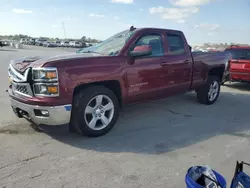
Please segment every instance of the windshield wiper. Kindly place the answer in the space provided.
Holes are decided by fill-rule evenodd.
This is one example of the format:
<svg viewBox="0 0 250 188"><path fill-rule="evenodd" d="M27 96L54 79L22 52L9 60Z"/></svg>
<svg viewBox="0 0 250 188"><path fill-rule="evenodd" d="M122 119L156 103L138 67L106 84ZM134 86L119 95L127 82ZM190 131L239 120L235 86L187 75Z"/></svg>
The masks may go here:
<svg viewBox="0 0 250 188"><path fill-rule="evenodd" d="M101 54L99 52L91 51L90 50L88 51L82 52L85 53L96 53Z"/></svg>
<svg viewBox="0 0 250 188"><path fill-rule="evenodd" d="M93 51L88 50L90 51L78 51L78 53L94 53L102 55L105 55L99 52Z"/></svg>

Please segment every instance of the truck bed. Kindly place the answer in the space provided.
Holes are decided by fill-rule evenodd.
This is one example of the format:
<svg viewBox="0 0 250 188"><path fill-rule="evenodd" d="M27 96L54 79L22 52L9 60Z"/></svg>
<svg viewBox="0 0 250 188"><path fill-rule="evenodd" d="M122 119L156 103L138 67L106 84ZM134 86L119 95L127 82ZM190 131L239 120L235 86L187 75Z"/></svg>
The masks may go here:
<svg viewBox="0 0 250 188"><path fill-rule="evenodd" d="M219 63L224 65L228 60L228 54L224 52L192 52L192 56L193 56L194 63L206 63L206 64L211 66L217 64L217 66L219 61Z"/></svg>

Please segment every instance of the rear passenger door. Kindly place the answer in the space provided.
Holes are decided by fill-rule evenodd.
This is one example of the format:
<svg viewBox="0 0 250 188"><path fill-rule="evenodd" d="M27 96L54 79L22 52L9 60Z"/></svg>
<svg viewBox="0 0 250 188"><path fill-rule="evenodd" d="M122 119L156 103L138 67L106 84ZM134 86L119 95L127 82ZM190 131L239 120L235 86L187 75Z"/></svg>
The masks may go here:
<svg viewBox="0 0 250 188"><path fill-rule="evenodd" d="M167 50L166 61L163 65L163 68L171 74L171 80L170 82L173 94L175 93L179 93L184 92L188 90L191 84L192 78L192 59L188 45L184 36L180 31L180 33L172 32L167 32L166 35L166 40Z"/></svg>

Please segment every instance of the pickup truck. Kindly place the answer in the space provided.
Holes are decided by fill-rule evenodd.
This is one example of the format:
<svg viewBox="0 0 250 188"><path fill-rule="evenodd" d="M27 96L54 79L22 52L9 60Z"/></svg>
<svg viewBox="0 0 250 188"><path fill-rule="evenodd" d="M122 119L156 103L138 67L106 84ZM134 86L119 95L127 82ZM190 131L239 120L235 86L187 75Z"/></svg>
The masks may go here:
<svg viewBox="0 0 250 188"><path fill-rule="evenodd" d="M69 124L69 131L92 137L100 136L109 132L115 126L119 113L120 109L123 105L139 103L171 96L190 91L195 91L199 102L203 104L210 105L216 101L220 93L220 85L228 58L224 53L191 53L191 48L188 44L184 35L181 31L156 28L136 28L132 27L122 32L118 33L104 41L93 46L81 49L76 52L52 57L29 57L11 61L8 70L10 81L10 85L8 89L12 108L16 115L20 118L24 118L36 124L55 125Z"/></svg>
<svg viewBox="0 0 250 188"><path fill-rule="evenodd" d="M231 55L231 58L228 65L228 70L224 77L223 82L229 81L236 82L250 82L250 46L243 46L233 45L224 50Z"/></svg>

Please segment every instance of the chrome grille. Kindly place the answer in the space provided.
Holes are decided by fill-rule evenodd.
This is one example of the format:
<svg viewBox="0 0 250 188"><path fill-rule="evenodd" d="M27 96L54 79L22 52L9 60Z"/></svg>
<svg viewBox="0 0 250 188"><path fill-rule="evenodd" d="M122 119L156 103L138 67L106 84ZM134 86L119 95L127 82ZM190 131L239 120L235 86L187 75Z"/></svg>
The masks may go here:
<svg viewBox="0 0 250 188"><path fill-rule="evenodd" d="M26 71L22 74L15 70L15 68L10 64L9 63L8 71L9 77L16 82L25 82L27 81L27 77L30 70L30 68L26 69Z"/></svg>
<svg viewBox="0 0 250 188"><path fill-rule="evenodd" d="M12 89L14 94L24 95L25 96L30 97L34 94L33 93L29 84L30 83L17 83L13 82L12 85Z"/></svg>
<svg viewBox="0 0 250 188"><path fill-rule="evenodd" d="M28 97L32 97L33 95L33 93L30 85L27 81L27 77L29 70L28 68L23 75L17 72L11 64L10 63L8 70L9 77L11 82L12 90L13 94L16 95L20 95Z"/></svg>
<svg viewBox="0 0 250 188"><path fill-rule="evenodd" d="M16 75L10 67L9 67L8 71L9 75L11 78L16 80L21 81L22 79Z"/></svg>
<svg viewBox="0 0 250 188"><path fill-rule="evenodd" d="M15 87L16 91L18 91L22 93L28 94L28 87L25 85L16 85L16 89Z"/></svg>

